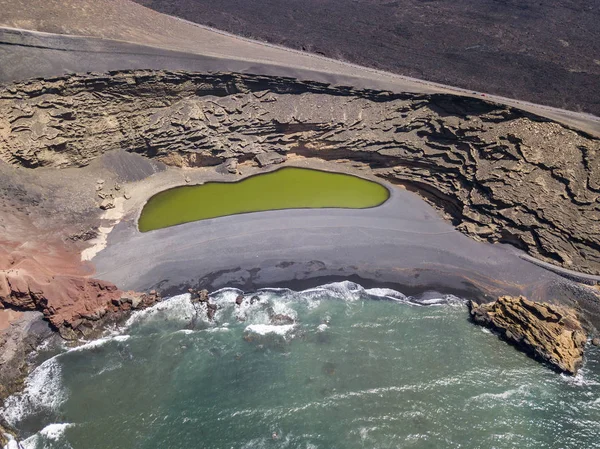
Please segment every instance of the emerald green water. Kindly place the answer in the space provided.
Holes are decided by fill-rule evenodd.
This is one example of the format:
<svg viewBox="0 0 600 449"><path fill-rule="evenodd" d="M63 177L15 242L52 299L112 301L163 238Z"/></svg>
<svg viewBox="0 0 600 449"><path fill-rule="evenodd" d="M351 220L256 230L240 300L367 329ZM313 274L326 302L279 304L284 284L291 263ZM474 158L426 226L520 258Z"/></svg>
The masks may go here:
<svg viewBox="0 0 600 449"><path fill-rule="evenodd" d="M195 186L183 186L158 193L148 201L141 214L138 225L141 233L183 223L235 214L261 211L300 208L365 208L377 206L386 201L390 192L380 184L350 175L291 167L264 174L253 176L235 183L221 183L213 182Z"/></svg>
<svg viewBox="0 0 600 449"><path fill-rule="evenodd" d="M600 447L600 350L590 347L582 373L574 378L559 375L468 321L468 311L462 299L436 294L412 299L389 289L365 289L348 281L297 292L283 289L268 289L244 295L243 303L235 305L240 290L226 289L211 293L211 300L219 306L213 321L208 321L204 304L192 303L188 294L174 297L136 314L115 334L46 359L27 379L24 393L10 398L0 414L23 433L23 449L276 449L457 448L590 449ZM276 314L292 317L295 323L273 321Z"/></svg>

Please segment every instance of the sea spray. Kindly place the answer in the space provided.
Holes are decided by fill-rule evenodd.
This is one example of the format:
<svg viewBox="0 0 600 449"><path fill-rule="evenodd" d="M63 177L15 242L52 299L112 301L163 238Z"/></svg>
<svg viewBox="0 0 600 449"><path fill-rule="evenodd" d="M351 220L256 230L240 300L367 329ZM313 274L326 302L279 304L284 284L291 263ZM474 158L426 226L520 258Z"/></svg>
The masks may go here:
<svg viewBox="0 0 600 449"><path fill-rule="evenodd" d="M26 417L29 415L47 413L57 409L67 398L67 394L62 384L62 367L58 360L58 357L54 357L42 363L27 377L23 391L6 399L4 406L0 411L2 415L11 426L15 426Z"/></svg>

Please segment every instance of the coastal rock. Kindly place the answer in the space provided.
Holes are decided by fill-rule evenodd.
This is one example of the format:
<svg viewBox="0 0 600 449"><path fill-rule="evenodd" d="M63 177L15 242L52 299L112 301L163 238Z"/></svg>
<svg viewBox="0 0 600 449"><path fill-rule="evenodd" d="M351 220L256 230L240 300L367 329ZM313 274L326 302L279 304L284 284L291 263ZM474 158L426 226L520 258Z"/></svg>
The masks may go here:
<svg viewBox="0 0 600 449"><path fill-rule="evenodd" d="M208 290L204 289L200 290L196 290L191 288L187 290L190 293L192 302L196 302L205 303L209 301L209 294Z"/></svg>
<svg viewBox="0 0 600 449"><path fill-rule="evenodd" d="M113 198L106 198L101 202L99 207L103 210L107 210L115 208L115 203Z"/></svg>
<svg viewBox="0 0 600 449"><path fill-rule="evenodd" d="M502 296L495 302L479 305L471 300L470 305L470 312L474 322L498 332L501 337L531 355L548 363L557 370L575 375L583 362L583 354L586 341L586 333L582 327L576 312L572 309L566 307L530 301L523 297Z"/></svg>
<svg viewBox="0 0 600 449"><path fill-rule="evenodd" d="M235 301L236 305L241 305L244 299L244 295L240 294L241 295L238 295Z"/></svg>
<svg viewBox="0 0 600 449"><path fill-rule="evenodd" d="M271 316L271 323L275 325L285 325L294 324L295 322L294 318L288 315L282 314L276 314Z"/></svg>
<svg viewBox="0 0 600 449"><path fill-rule="evenodd" d="M593 338L591 342L592 344L592 345L596 346L600 346L600 338Z"/></svg>
<svg viewBox="0 0 600 449"><path fill-rule="evenodd" d="M68 236L68 239L75 242L80 241L88 241L93 239L97 237L98 235L98 227L93 227L95 228L80 231L80 232L75 233Z"/></svg>
<svg viewBox="0 0 600 449"><path fill-rule="evenodd" d="M236 159L230 159L225 162L225 167L228 172L232 174L238 174L238 163Z"/></svg>
<svg viewBox="0 0 600 449"><path fill-rule="evenodd" d="M6 396L11 394L20 387L27 372L28 354L53 333L47 321L43 320L43 314L34 311L18 312L6 310L2 312L5 316L0 316L0 404ZM0 432L2 432L3 421L0 416ZM8 323L4 320L8 314Z"/></svg>
<svg viewBox="0 0 600 449"><path fill-rule="evenodd" d="M82 275L56 273L32 256L17 252L3 253L0 247L0 268L3 262L6 269L0 269L0 303L3 307L21 310L40 311L44 317L64 338L71 339L89 335L93 330L101 328L105 320L127 310L142 308L152 305L160 298L157 293L151 294L132 292L122 292L114 284ZM53 247L52 251L59 253L60 249Z"/></svg>
<svg viewBox="0 0 600 449"><path fill-rule="evenodd" d="M255 156L256 161L260 167L266 167L272 165L279 164L285 162L286 156L273 151L270 152L262 153Z"/></svg>
<svg viewBox="0 0 600 449"><path fill-rule="evenodd" d="M4 305L20 309L41 311L54 327L59 329L78 319L97 320L103 315L102 309L121 296L121 292L112 284L104 281L78 276L59 275L49 276L45 274L43 270L35 271L35 264L31 264L28 268L20 268L12 270L0 271L0 300Z"/></svg>
<svg viewBox="0 0 600 449"><path fill-rule="evenodd" d="M207 303L207 316L209 321L211 321L213 320L217 310L218 310L218 306L215 304L211 303Z"/></svg>

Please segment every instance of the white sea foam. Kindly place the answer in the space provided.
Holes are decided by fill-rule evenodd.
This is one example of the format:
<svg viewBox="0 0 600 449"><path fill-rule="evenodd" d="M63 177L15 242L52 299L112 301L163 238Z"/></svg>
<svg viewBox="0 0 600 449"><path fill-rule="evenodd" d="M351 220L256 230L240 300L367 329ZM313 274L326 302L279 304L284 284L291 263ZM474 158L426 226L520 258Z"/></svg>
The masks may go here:
<svg viewBox="0 0 600 449"><path fill-rule="evenodd" d="M105 373L110 372L123 367L123 365L121 362L117 362L113 361L108 363L101 368L94 376L99 376Z"/></svg>
<svg viewBox="0 0 600 449"><path fill-rule="evenodd" d="M45 449L50 447L43 443L48 442L59 442L62 438L66 429L74 425L70 423L53 423L43 428L42 430L22 441L17 442L13 437L9 436L9 443L2 449L35 449L41 447ZM70 445L65 447L71 447Z"/></svg>
<svg viewBox="0 0 600 449"><path fill-rule="evenodd" d="M428 305L443 304L447 302L444 298L430 298L432 299L427 299L420 301L421 304Z"/></svg>
<svg viewBox="0 0 600 449"><path fill-rule="evenodd" d="M410 297L408 301L412 304L427 306L437 306L441 305L460 306L464 306L468 302L464 299L451 294L446 294L439 297L435 297L423 299L414 298Z"/></svg>
<svg viewBox="0 0 600 449"><path fill-rule="evenodd" d="M280 335L284 336L294 329L295 325L294 324L284 325L257 324L253 324L246 327L245 331L261 335L274 334Z"/></svg>
<svg viewBox="0 0 600 449"><path fill-rule="evenodd" d="M127 341L130 337L130 335L116 335L112 336L104 337L98 339L87 342L79 346L74 347L69 349L67 352L79 352L91 349L100 347L112 341L122 342Z"/></svg>
<svg viewBox="0 0 600 449"><path fill-rule="evenodd" d="M66 400L67 395L62 386L62 377L61 366L56 356L46 361L34 370L25 381L25 387L23 391L6 399L4 406L0 411L8 423L14 426L29 414L43 412L54 412Z"/></svg>
<svg viewBox="0 0 600 449"><path fill-rule="evenodd" d="M28 415L40 413L51 413L57 410L67 398L67 393L62 384L62 369L59 358L65 354L84 351L100 347L112 341L123 342L129 339L130 335L114 335L87 342L79 346L70 349L44 362L30 373L25 382L25 388L21 392L6 399L4 406L0 411L10 425L16 425ZM59 428L55 426L46 429L48 435L40 434L48 438Z"/></svg>
<svg viewBox="0 0 600 449"><path fill-rule="evenodd" d="M347 281L341 281L343 282L338 282L327 284L300 292L301 295L310 299L323 299L332 297L338 299L342 299L350 302L359 300L364 297L365 291L363 287L353 282Z"/></svg>
<svg viewBox="0 0 600 449"><path fill-rule="evenodd" d="M266 438L265 437L261 438L253 439L245 443L241 447L241 449L262 449L268 447L271 442Z"/></svg>
<svg viewBox="0 0 600 449"><path fill-rule="evenodd" d="M231 330L227 327L222 327L215 327L207 329L207 332L215 333L220 332L228 332Z"/></svg>
<svg viewBox="0 0 600 449"><path fill-rule="evenodd" d="M407 299L406 295L402 294L402 293L392 289L384 288L372 288L370 289L365 289L365 292L369 295L384 298L395 300L405 301Z"/></svg>
<svg viewBox="0 0 600 449"><path fill-rule="evenodd" d="M519 387L514 389L510 389L500 393L484 393L471 397L469 401L483 402L491 406L495 406L494 402L504 402L514 397L518 397L522 399L529 395L529 389L527 385L522 385Z"/></svg>
<svg viewBox="0 0 600 449"><path fill-rule="evenodd" d="M7 440L8 441L6 445L3 446L3 449L19 449L18 445L16 441L12 436L13 435L7 434L5 432L4 436Z"/></svg>
<svg viewBox="0 0 600 449"><path fill-rule="evenodd" d="M8 441L7 445L3 446L3 449L34 449L38 446L37 442L39 437L37 434L32 436L25 440L21 441L16 441L13 436L8 434L4 434Z"/></svg>
<svg viewBox="0 0 600 449"><path fill-rule="evenodd" d="M286 289L264 289L264 291L276 291L278 295L284 294L284 299L302 300L309 301L318 301L331 298L344 300L350 302L372 298L386 299L414 305L430 306L437 305L463 305L465 300L450 294L441 295L436 297L418 298L407 296L401 292L387 288L371 288L367 289L356 283L349 281L342 281L322 285L317 287L297 292Z"/></svg>
<svg viewBox="0 0 600 449"><path fill-rule="evenodd" d="M46 438L50 440L57 441L63 436L66 429L74 425L70 423L55 423L45 426L39 433Z"/></svg>
<svg viewBox="0 0 600 449"><path fill-rule="evenodd" d="M568 375L563 373L559 376L563 381L569 384L577 386L596 386L600 385L600 382L590 378L590 374L588 370L584 367L585 368L581 368L575 376Z"/></svg>
<svg viewBox="0 0 600 449"><path fill-rule="evenodd" d="M230 304L234 304L238 296L244 294L244 292L238 289L234 288L224 288L210 293L210 298L214 300L217 304L221 305Z"/></svg>
<svg viewBox="0 0 600 449"><path fill-rule="evenodd" d="M125 324L126 329L130 327L134 324L138 324L148 320L150 320L162 314L166 315L169 319L177 321L189 321L195 316L196 312L194 306L190 301L191 297L190 294L183 294L181 295L174 296L160 302L149 308L143 310L137 311L131 315Z"/></svg>

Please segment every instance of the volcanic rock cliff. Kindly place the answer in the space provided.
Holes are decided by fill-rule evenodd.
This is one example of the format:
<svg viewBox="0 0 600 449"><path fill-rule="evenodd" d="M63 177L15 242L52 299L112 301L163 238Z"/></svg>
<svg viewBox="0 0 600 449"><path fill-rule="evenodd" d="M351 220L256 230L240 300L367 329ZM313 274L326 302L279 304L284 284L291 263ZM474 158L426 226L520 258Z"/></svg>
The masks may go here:
<svg viewBox="0 0 600 449"><path fill-rule="evenodd" d="M521 297L502 296L496 302L479 305L470 301L471 316L475 322L499 332L504 339L536 357L547 362L556 369L571 374L576 374L583 361L583 354L587 338L586 333L580 323L576 312L570 308L547 304L533 302Z"/></svg>
<svg viewBox="0 0 600 449"><path fill-rule="evenodd" d="M234 172L237 163L253 163L259 155L298 155L333 160L350 160L368 164L374 174L415 190L448 213L458 229L471 236L493 242L509 242L540 259L589 273L600 274L600 139L519 110L479 100L446 95L395 94L282 78L233 74L202 74L155 71L135 71L72 76L19 83L0 88L0 158L10 164L31 168L84 166L107 151L122 149L162 161L166 164L191 167L226 164Z"/></svg>
<svg viewBox="0 0 600 449"><path fill-rule="evenodd" d="M108 319L113 319L117 313L135 308L140 308L153 304L157 299L156 294L140 294L133 292L122 292L114 284L86 276L82 273L71 272L66 266L76 271L80 263L77 257L69 257L69 253L63 249L61 244L56 242L46 252L42 249L33 250L31 240L28 251L10 246L0 240L0 309L7 308L42 312L45 318L64 338L71 339L86 337L102 327L101 324ZM53 256L47 255L51 251Z"/></svg>

